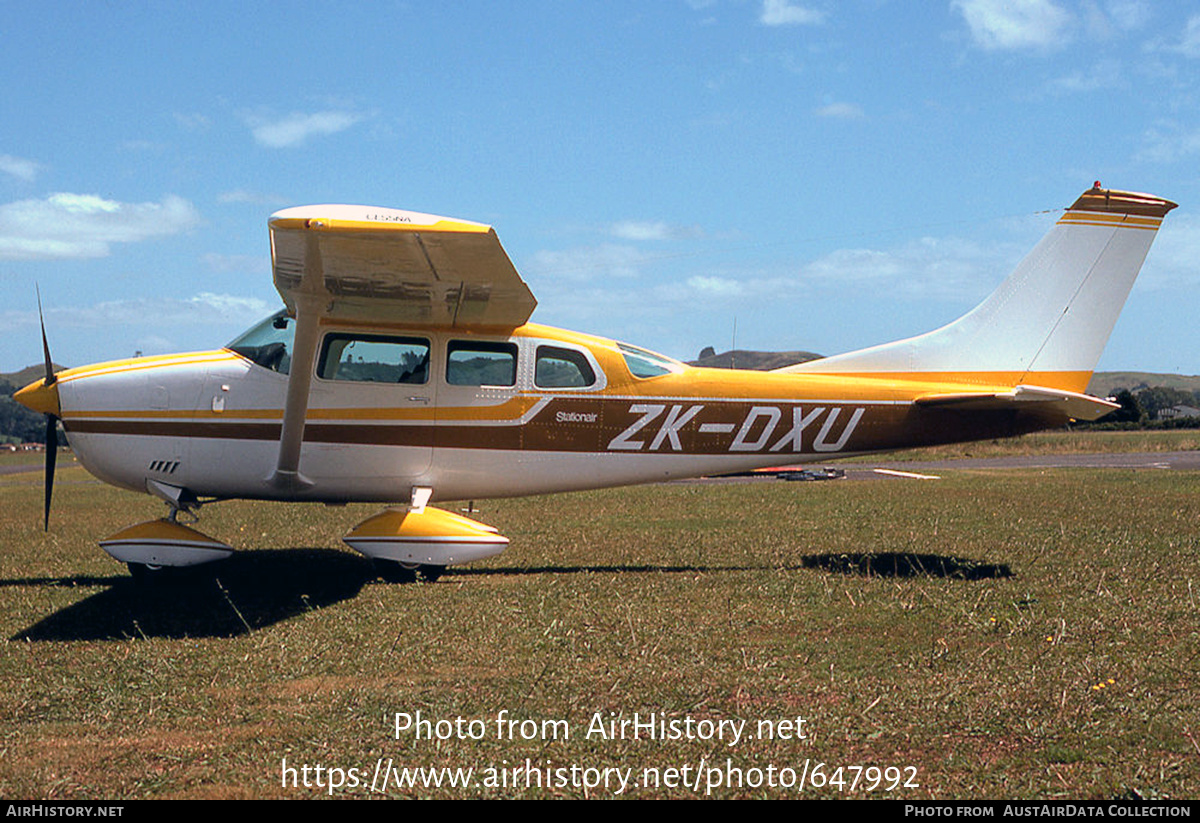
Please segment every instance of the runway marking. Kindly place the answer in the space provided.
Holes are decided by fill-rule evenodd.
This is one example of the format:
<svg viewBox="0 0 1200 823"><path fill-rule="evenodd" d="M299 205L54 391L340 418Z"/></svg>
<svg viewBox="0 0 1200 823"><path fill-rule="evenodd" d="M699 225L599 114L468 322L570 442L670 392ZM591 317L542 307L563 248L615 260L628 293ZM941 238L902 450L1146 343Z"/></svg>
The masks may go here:
<svg viewBox="0 0 1200 823"><path fill-rule="evenodd" d="M907 472L896 470L877 468L873 470L876 473L900 477L926 480L941 479L940 476L922 474L911 472Z"/></svg>

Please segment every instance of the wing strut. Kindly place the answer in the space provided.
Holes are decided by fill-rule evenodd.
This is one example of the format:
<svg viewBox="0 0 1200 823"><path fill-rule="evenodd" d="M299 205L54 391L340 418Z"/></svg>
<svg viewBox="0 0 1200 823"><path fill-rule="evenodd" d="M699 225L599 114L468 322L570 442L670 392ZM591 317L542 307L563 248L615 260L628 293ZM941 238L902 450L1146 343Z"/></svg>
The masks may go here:
<svg viewBox="0 0 1200 823"><path fill-rule="evenodd" d="M267 481L274 487L295 493L310 488L315 483L299 472L301 449L320 327L320 318L328 310L329 296L325 289L321 256L316 235L307 235L305 239L308 246L303 276L299 287L292 290L296 320L296 326L276 470Z"/></svg>

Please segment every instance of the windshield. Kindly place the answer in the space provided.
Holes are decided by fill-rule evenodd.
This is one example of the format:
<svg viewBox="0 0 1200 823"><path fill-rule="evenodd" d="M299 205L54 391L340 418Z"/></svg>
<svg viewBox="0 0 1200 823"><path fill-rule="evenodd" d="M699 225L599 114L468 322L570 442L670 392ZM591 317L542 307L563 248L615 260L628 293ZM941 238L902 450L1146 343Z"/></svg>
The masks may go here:
<svg viewBox="0 0 1200 823"><path fill-rule="evenodd" d="M683 371L684 364L653 352L623 343L618 343L618 347L622 354L629 371L635 376L641 378L649 378Z"/></svg>
<svg viewBox="0 0 1200 823"><path fill-rule="evenodd" d="M289 373L291 354L295 329L295 321L287 315L287 310L283 309L257 324L231 342L225 347L261 366L285 375Z"/></svg>

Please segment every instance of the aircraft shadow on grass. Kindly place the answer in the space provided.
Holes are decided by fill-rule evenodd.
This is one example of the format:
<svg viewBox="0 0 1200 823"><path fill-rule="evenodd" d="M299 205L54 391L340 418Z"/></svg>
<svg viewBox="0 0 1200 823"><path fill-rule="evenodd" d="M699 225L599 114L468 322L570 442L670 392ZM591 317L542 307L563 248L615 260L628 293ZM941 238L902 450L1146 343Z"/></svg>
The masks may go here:
<svg viewBox="0 0 1200 823"><path fill-rule="evenodd" d="M27 641L86 641L149 638L232 638L296 616L356 597L364 586L378 579L371 564L345 552L312 548L245 551L215 565L161 570L149 582L139 582L124 574L0 580L0 586L92 587L101 585L107 588L44 619L9 639ZM605 573L686 573L748 570L752 567L631 564L487 568L458 568L448 571L448 577Z"/></svg>
<svg viewBox="0 0 1200 823"><path fill-rule="evenodd" d="M809 556L804 558L803 565L807 568L819 568L827 571L849 575L904 578L915 577L935 577L966 580L980 580L1013 577L1013 573L1007 564L988 564L968 559L934 554L903 552L869 553L835 553Z"/></svg>
<svg viewBox="0 0 1200 823"><path fill-rule="evenodd" d="M0 586L104 586L108 588L43 619L9 639L27 641L87 641L147 638L232 638L357 596L364 585L377 580L372 566L359 558L336 550L310 548L242 552L216 566L164 570L154 582L140 583L125 575L34 578L0 581ZM1013 576L1009 567L932 554L879 553L871 554L830 554L805 557L802 564L779 567L784 571L817 568L836 573L888 577L935 577L976 580ZM447 578L549 574L664 573L694 573L762 570L762 566L607 564L453 569Z"/></svg>
<svg viewBox="0 0 1200 823"><path fill-rule="evenodd" d="M43 619L10 639L36 641L119 640L137 638L236 637L303 613L355 597L364 585L375 578L370 565L357 557L332 549L247 550L215 566L163 569L152 582L140 583L125 575L12 581L0 581L0 585L104 586L108 588Z"/></svg>

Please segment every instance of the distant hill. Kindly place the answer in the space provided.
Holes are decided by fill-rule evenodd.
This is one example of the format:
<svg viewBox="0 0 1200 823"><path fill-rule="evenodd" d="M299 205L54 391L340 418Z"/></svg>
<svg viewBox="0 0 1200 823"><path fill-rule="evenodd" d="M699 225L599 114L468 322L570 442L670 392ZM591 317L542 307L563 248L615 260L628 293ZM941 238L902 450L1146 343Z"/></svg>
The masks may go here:
<svg viewBox="0 0 1200 823"><path fill-rule="evenodd" d="M40 379L44 376L44 364L38 364L29 366L17 372L11 373L0 373L0 386L6 384L15 389L22 388L30 383ZM59 364L53 364L54 371L58 371L68 368Z"/></svg>
<svg viewBox="0 0 1200 823"><path fill-rule="evenodd" d="M33 365L14 373L0 373L0 443L44 442L46 424L43 416L24 407L12 399L12 394L17 390L43 377L44 373L44 365ZM55 371L60 370L65 367L54 365Z"/></svg>
<svg viewBox="0 0 1200 823"><path fill-rule="evenodd" d="M1200 390L1200 376L1138 372L1098 372L1093 375L1086 392L1099 397L1111 396L1121 389L1136 390L1149 387L1161 387L1177 389L1190 392Z"/></svg>
<svg viewBox="0 0 1200 823"><path fill-rule="evenodd" d="M773 352L766 352L746 350L733 350L701 357L693 361L689 361L689 365L714 368L732 368L758 370L771 370L822 358L823 355L805 351ZM701 355L710 350L706 349Z"/></svg>

